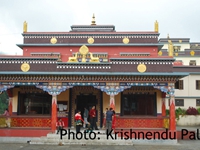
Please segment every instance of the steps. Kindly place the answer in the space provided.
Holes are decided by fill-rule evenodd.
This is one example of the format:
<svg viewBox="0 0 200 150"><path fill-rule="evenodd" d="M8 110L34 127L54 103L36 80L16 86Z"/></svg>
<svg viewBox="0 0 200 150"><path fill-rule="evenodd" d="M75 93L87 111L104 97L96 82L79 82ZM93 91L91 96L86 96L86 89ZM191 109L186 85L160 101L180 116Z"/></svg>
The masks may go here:
<svg viewBox="0 0 200 150"><path fill-rule="evenodd" d="M67 131L72 133L64 135L61 140L61 134L51 133L47 134L47 136L46 137L42 137L38 140L34 140L30 141L30 144L43 144L62 145L101 145L133 145L133 144L132 140L125 140L118 137L117 134L115 137L115 134L111 134L107 136L107 134L105 134L105 130L98 130L88 133L84 133L84 130L81 130L81 133L77 134L76 135L75 130L71 129L72 130L68 129Z"/></svg>

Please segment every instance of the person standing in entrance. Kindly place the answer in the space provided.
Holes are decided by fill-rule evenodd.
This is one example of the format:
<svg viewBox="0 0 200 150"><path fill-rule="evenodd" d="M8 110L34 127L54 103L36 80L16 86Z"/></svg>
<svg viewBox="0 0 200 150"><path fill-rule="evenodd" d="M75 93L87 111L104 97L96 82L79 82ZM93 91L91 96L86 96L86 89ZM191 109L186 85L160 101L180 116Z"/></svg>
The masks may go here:
<svg viewBox="0 0 200 150"><path fill-rule="evenodd" d="M81 111L78 110L76 114L75 114L76 128L76 133L80 133L81 125L82 127L82 122L84 122L81 116Z"/></svg>
<svg viewBox="0 0 200 150"><path fill-rule="evenodd" d="M88 123L88 116L89 112L85 106L84 111L84 122L83 126L85 129Z"/></svg>
<svg viewBox="0 0 200 150"><path fill-rule="evenodd" d="M97 120L96 115L96 111L95 106L93 106L89 113L90 118L90 122L92 130L93 130L94 127L96 131L97 130L98 130L96 123Z"/></svg>
<svg viewBox="0 0 200 150"><path fill-rule="evenodd" d="M107 133L110 133L112 128L112 121L114 113L113 114L113 110L111 107L106 113L106 125Z"/></svg>

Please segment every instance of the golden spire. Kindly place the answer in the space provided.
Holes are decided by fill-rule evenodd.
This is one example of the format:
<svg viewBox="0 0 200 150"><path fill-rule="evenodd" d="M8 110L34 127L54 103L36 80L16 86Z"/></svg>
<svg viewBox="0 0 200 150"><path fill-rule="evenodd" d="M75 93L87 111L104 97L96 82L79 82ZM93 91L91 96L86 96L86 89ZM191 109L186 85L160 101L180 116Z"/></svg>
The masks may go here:
<svg viewBox="0 0 200 150"><path fill-rule="evenodd" d="M95 17L94 13L93 15L91 25L96 25Z"/></svg>
<svg viewBox="0 0 200 150"><path fill-rule="evenodd" d="M159 32L159 25L157 21L157 19L154 25L155 29L154 30L155 32Z"/></svg>
<svg viewBox="0 0 200 150"><path fill-rule="evenodd" d="M23 26L23 31L24 33L27 32L27 23L28 22L24 21Z"/></svg>

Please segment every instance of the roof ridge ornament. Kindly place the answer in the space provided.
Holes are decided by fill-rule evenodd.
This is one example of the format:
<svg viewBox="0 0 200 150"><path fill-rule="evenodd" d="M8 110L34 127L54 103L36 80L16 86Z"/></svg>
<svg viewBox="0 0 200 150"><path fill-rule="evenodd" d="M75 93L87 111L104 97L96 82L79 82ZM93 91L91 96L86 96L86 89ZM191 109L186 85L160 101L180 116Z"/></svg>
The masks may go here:
<svg viewBox="0 0 200 150"><path fill-rule="evenodd" d="M155 27L154 31L158 33L159 31L159 25L156 19L155 23L154 27L155 25Z"/></svg>
<svg viewBox="0 0 200 150"><path fill-rule="evenodd" d="M94 12L93 15L91 25L96 25L95 16Z"/></svg>
<svg viewBox="0 0 200 150"><path fill-rule="evenodd" d="M24 33L27 32L27 23L28 22L24 21L23 26L23 31Z"/></svg>

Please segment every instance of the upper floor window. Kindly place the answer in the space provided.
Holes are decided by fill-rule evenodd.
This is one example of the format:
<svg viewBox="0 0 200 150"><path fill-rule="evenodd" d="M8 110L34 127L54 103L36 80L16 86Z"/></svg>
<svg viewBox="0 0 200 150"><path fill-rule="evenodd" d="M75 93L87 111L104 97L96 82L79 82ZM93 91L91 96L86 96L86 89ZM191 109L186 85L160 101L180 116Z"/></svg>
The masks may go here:
<svg viewBox="0 0 200 150"><path fill-rule="evenodd" d="M200 80L196 80L196 90L200 90Z"/></svg>
<svg viewBox="0 0 200 150"><path fill-rule="evenodd" d="M192 66L196 66L196 60L190 60L189 65Z"/></svg>
<svg viewBox="0 0 200 150"><path fill-rule="evenodd" d="M183 83L183 80L178 80L175 84L175 89L183 90L183 85L184 87Z"/></svg>
<svg viewBox="0 0 200 150"><path fill-rule="evenodd" d="M184 99L175 99L175 106L184 106Z"/></svg>

